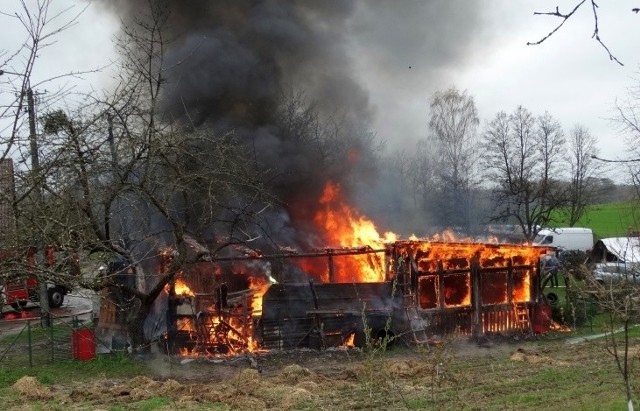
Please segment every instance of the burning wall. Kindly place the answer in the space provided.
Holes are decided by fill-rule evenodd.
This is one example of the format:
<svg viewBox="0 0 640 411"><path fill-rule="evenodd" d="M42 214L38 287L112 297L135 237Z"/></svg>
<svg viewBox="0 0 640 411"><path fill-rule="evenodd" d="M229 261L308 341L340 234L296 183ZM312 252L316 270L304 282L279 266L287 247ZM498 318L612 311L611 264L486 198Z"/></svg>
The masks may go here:
<svg viewBox="0 0 640 411"><path fill-rule="evenodd" d="M416 242L400 242L394 247L396 274L402 291L428 322L428 326L435 330L457 330L469 334L480 334L486 332L507 332L515 330L530 330L532 309L538 301L540 292L539 261L541 255L547 252L546 248L523 245L466 243Z"/></svg>
<svg viewBox="0 0 640 411"><path fill-rule="evenodd" d="M410 284L412 288L419 290L418 304L424 309L443 307L441 308L471 305L472 272L474 269L483 271L482 280L479 289L482 302L488 304L498 304L517 303L530 301L533 294L532 286L540 256L546 252L546 248L532 247L520 245L468 243L412 242L398 242L394 248L395 260L399 262L399 275L403 276L402 284Z"/></svg>
<svg viewBox="0 0 640 411"><path fill-rule="evenodd" d="M206 273L200 268L181 275L168 291L170 297L169 322L177 325L169 332L171 343L177 343L182 353L224 354L254 350L260 348L277 349L303 347L324 347L344 344L349 338L354 338L357 345L365 342L364 323L368 324L375 336L389 332L414 342L417 331L431 335L455 331L470 335L497 332L531 331L531 313L539 297L538 260L547 249L522 245L416 241L398 241L388 244L381 250L332 250L303 255L304 259L315 260L314 267L326 266L324 278L329 278L333 258L353 260L350 264L383 260L377 281L367 281L367 275L360 275L358 281L315 282L311 276L307 282L270 284L257 280L265 275L258 270L248 274L246 267L237 273L248 276L247 290L230 289L219 279L214 289L197 293L184 283L185 279L208 275L220 276L212 272ZM294 265L298 256L256 256L254 268L265 267L269 260L277 258ZM249 260L235 262L236 270ZM387 320L391 320L391 328L387 330ZM359 277L357 268L352 278Z"/></svg>

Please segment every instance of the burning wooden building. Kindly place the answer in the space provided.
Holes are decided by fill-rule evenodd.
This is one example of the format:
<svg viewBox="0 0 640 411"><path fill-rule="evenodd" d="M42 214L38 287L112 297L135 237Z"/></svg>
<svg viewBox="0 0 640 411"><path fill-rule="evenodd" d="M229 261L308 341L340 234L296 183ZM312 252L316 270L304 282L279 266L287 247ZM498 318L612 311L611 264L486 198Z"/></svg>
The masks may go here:
<svg viewBox="0 0 640 411"><path fill-rule="evenodd" d="M392 241L377 249L367 247L331 249L311 253L245 257L203 262L182 272L167 289L168 299L166 348L173 353L217 355L262 349L320 348L350 344L363 346L368 337L394 336L408 343L426 342L432 337L454 332L470 335L529 332L541 295L540 289L539 258L547 249L523 245L425 241ZM273 271L276 266L285 271L293 267L305 275L289 281L282 273ZM273 283L267 279L274 277L280 281Z"/></svg>

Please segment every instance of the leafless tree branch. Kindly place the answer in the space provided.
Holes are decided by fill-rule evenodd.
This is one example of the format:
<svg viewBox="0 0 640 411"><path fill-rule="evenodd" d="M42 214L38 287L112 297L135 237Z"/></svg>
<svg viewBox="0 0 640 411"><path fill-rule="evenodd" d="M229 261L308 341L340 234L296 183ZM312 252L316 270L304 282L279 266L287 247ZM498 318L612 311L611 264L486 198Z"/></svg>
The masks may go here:
<svg viewBox="0 0 640 411"><path fill-rule="evenodd" d="M537 41L533 42L527 42L527 45L539 45L551 37L562 28L565 23L576 13L578 9L586 3L586 0L580 0L569 13L561 13L557 5L554 11L544 12L534 12L534 15L543 15L556 17L561 19L561 21L554 29ZM606 50L610 60L614 61L621 66L625 65L620 60L613 55L607 45L601 40L599 33L598 10L598 6L595 0L589 0L591 4L593 18L594 20L594 29L592 37Z"/></svg>

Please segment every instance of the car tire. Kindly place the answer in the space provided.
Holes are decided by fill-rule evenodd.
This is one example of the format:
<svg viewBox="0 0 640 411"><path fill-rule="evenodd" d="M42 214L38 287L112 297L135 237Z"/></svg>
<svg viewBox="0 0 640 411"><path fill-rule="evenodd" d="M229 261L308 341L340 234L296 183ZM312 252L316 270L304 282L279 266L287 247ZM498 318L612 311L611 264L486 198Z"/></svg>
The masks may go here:
<svg viewBox="0 0 640 411"><path fill-rule="evenodd" d="M48 293L49 307L52 308L58 308L63 305L64 299L64 293L59 287L56 287L48 289Z"/></svg>

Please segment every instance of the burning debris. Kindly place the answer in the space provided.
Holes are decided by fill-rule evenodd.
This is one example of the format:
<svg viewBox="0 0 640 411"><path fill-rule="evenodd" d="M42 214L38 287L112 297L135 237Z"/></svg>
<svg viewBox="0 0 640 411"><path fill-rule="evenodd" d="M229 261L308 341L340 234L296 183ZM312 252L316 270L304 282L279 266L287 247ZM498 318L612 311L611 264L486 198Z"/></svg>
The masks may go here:
<svg viewBox="0 0 640 411"><path fill-rule="evenodd" d="M541 286L539 260L548 248L523 245L456 241L449 235L433 240L397 240L391 233L381 237L372 222L341 199L339 186L328 182L319 200L320 207L312 219L321 240L341 246L299 253L291 246L283 252L273 254L249 253L224 257L208 255L208 248L190 240L188 251L198 257L182 268L166 287L166 331L161 344L168 353L192 356L221 356L251 353L260 350L362 346L384 339L412 344L429 343L433 337L455 332L475 337L493 334L539 331L535 321L540 312ZM169 273L176 253L169 249L161 254L162 261L156 269L159 274Z"/></svg>
<svg viewBox="0 0 640 411"><path fill-rule="evenodd" d="M252 338L252 322L253 316L251 291L247 290L229 294L224 284L216 288L213 294L204 293L194 294L183 282L177 281L173 292L169 291L167 322L170 326L166 337L174 349L179 346L179 353L183 355L227 355L257 350Z"/></svg>
<svg viewBox="0 0 640 411"><path fill-rule="evenodd" d="M184 271L167 288L168 301L166 346L168 351L176 354L213 356L254 352L259 350L361 346L381 338L398 339L411 344L428 342L432 336L456 332L475 336L496 333L530 332L539 296L540 279L538 269L538 258L547 250L536 247L504 244L452 243L413 240L388 243L381 249L359 248L328 249L322 252L291 255L267 255L235 258L225 271L220 262L208 261ZM271 266L271 261L278 261L280 267L291 266L306 267L311 260L316 271L324 264L324 274L316 281L312 275L306 282L271 283L260 268ZM375 278L380 281L368 281L368 275L375 266L379 268ZM358 264L367 264L369 270L352 269Z"/></svg>

